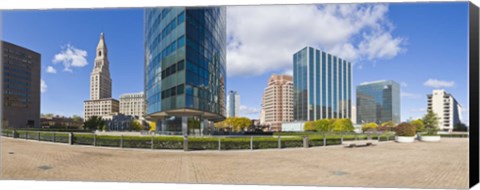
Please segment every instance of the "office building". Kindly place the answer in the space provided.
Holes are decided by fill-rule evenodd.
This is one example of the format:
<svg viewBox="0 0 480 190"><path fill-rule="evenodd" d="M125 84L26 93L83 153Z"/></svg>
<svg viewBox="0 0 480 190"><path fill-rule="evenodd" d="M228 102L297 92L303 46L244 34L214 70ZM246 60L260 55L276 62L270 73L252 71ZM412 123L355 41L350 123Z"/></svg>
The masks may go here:
<svg viewBox="0 0 480 190"><path fill-rule="evenodd" d="M400 115L400 85L394 81L390 80L380 80L382 81L377 81L361 83L356 89L357 116L357 122L355 123L361 124L370 122L374 122L378 124L385 122L391 121L395 123L400 123L401 120Z"/></svg>
<svg viewBox="0 0 480 190"><path fill-rule="evenodd" d="M143 117L145 114L145 103L144 92L139 92L141 93L136 93L122 94L119 99L120 106L119 107L119 113L121 114L133 116L137 118Z"/></svg>
<svg viewBox="0 0 480 190"><path fill-rule="evenodd" d="M188 124L200 122L199 130L202 135L214 127L212 121L224 120L226 113L226 31L226 7L210 7L206 8L192 7L188 8L180 7L172 8L146 8L145 13L144 25L145 39L145 92L147 112L147 118L156 123L157 132L180 133L187 136L189 129ZM188 122L193 119L197 122Z"/></svg>
<svg viewBox="0 0 480 190"><path fill-rule="evenodd" d="M428 104L427 110L432 111L436 114L439 119L439 129L442 131L452 132L455 125L461 123L461 116L462 108L461 106L452 95L448 93L444 90L433 90L432 94L427 95L427 106Z"/></svg>
<svg viewBox="0 0 480 190"><path fill-rule="evenodd" d="M225 117L239 117L240 103L240 95L235 91L229 91L229 92L226 99L227 100L227 104L226 108L227 116Z"/></svg>
<svg viewBox="0 0 480 190"><path fill-rule="evenodd" d="M294 103L293 116L295 121L308 121L331 118L351 118L351 90L352 72L351 63L346 60L317 49L310 47L306 47L294 54L293 59L293 91Z"/></svg>
<svg viewBox="0 0 480 190"><path fill-rule="evenodd" d="M264 112L264 123L270 126L270 130L275 131L281 131L281 127L283 122L289 122L293 120L293 85L292 76L288 75L271 75L268 81L268 86L265 88L262 100L262 109Z"/></svg>
<svg viewBox="0 0 480 190"><path fill-rule="evenodd" d="M108 50L105 41L104 35L105 34L101 33L99 42L97 46L96 52L96 56L93 70L91 74L90 81L90 100L84 100L84 119L87 120L93 116L97 116L104 117L109 115L113 113L119 113L119 101L112 98L112 81L110 76L108 54Z"/></svg>
<svg viewBox="0 0 480 190"><path fill-rule="evenodd" d="M41 74L40 70L41 66L41 55L38 53L20 46L7 42L1 40L1 47L2 57L1 59L3 75L3 94L2 127L9 128L40 128L40 118Z"/></svg>

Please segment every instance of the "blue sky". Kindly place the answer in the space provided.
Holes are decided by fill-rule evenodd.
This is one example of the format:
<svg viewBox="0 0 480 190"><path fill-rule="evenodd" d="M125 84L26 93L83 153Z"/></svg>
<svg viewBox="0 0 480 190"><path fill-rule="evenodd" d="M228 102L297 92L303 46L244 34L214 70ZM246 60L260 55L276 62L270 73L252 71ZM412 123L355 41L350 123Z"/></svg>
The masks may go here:
<svg viewBox="0 0 480 190"><path fill-rule="evenodd" d="M235 90L239 92L242 106L241 115L253 118L258 118L263 91L271 74L291 73L293 53L308 45L319 48L354 62L353 79L354 86L364 82L386 79L396 81L402 84L401 110L403 120L413 117L420 117L426 110L426 95L436 88L442 88L453 94L464 109L468 109L468 3L395 3L388 4L309 6L247 6L229 7L227 11L227 33L229 40L227 55L227 90ZM94 52L99 39L100 32L104 32L109 53L110 66L113 85L113 97L117 98L124 93L139 92L143 90L144 49L143 44L143 9L86 9L74 10L2 11L2 39L42 53L42 79L46 85L46 90L42 93L41 108L42 113L52 113L64 115L83 115L83 101L89 98L89 77L93 66ZM69 50L73 51L73 64L67 60L53 61L56 55ZM57 73L46 72L50 65ZM70 71L66 71L62 61L69 65ZM469 113L465 111L463 121L467 121ZM352 98L355 102L355 88L352 88Z"/></svg>

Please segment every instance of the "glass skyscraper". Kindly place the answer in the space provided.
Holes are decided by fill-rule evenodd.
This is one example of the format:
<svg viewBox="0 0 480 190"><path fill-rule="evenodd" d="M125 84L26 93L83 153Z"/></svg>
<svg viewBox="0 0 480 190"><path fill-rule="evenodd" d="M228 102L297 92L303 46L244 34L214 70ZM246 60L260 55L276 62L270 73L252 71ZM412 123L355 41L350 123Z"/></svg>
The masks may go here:
<svg viewBox="0 0 480 190"><path fill-rule="evenodd" d="M240 102L240 96L237 91L229 91L229 92L226 99L227 101L227 105L226 109L227 113L227 117L237 117L239 116Z"/></svg>
<svg viewBox="0 0 480 190"><path fill-rule="evenodd" d="M374 122L380 124L384 122L391 121L395 123L400 123L400 85L394 81L390 80L381 80L383 81L378 81L362 83L356 88L356 93L357 97L356 101L357 105L357 123L360 124L370 122Z"/></svg>
<svg viewBox="0 0 480 190"><path fill-rule="evenodd" d="M144 15L145 49L145 95L147 103L146 110L147 117L156 121L157 130L164 132L181 132L185 135L191 129L199 129L200 133L208 126L212 125L211 121L225 119L226 69L226 7L192 8L176 7L174 8L147 8Z"/></svg>
<svg viewBox="0 0 480 190"><path fill-rule="evenodd" d="M293 55L293 80L294 110L294 120L299 121L309 121L330 118L351 118L351 90L352 72L351 63L346 60L340 58L317 49L310 47L306 47Z"/></svg>

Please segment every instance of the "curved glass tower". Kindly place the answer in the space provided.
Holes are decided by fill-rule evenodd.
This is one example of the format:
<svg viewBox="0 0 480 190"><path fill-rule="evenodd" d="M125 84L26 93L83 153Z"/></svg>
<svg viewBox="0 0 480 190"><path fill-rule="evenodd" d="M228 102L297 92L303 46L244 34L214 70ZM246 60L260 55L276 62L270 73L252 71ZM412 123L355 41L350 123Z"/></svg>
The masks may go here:
<svg viewBox="0 0 480 190"><path fill-rule="evenodd" d="M146 111L147 117L156 122L158 132L180 134L205 134L212 121L225 119L226 69L226 7L192 8L146 8L144 25L145 39L145 83Z"/></svg>

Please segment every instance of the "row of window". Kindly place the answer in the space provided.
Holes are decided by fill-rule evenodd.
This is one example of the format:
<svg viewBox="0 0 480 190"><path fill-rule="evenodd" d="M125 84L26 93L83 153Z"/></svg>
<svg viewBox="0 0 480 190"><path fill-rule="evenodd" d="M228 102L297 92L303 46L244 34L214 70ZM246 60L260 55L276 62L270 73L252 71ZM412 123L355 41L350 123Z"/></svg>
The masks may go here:
<svg viewBox="0 0 480 190"><path fill-rule="evenodd" d="M162 99L163 99L173 96L180 95L184 93L184 84L179 84L181 85L175 86L174 87L164 90L163 90L161 95Z"/></svg>
<svg viewBox="0 0 480 190"><path fill-rule="evenodd" d="M165 48L157 55L153 59L151 62L154 63L159 63L160 61L160 60L174 52L178 49L182 48L185 44L185 40L184 35L182 35L170 44ZM150 66L149 64L149 70L152 71L155 64L151 64Z"/></svg>
<svg viewBox="0 0 480 190"><path fill-rule="evenodd" d="M153 41L153 42L157 42L156 43L152 43L150 49L153 49L171 33L176 27L184 22L184 14L183 12L179 14L177 18L175 18L168 24L163 29L156 37ZM157 26L155 25L154 25L152 26Z"/></svg>
<svg viewBox="0 0 480 190"><path fill-rule="evenodd" d="M163 70L161 74L161 78L164 79L169 76L177 72L178 71L182 71L184 68L185 63L184 62L186 61L182 60L178 62L177 63L170 66Z"/></svg>
<svg viewBox="0 0 480 190"><path fill-rule="evenodd" d="M154 26L158 26L159 25L161 21L163 21L168 14L172 9L173 8L165 8L159 13L158 17L155 13L158 11L150 11L148 16L148 20L152 20L152 17L155 16L156 16L154 21L152 25ZM148 34L148 36L152 35L150 34L151 30Z"/></svg>

